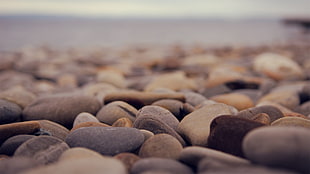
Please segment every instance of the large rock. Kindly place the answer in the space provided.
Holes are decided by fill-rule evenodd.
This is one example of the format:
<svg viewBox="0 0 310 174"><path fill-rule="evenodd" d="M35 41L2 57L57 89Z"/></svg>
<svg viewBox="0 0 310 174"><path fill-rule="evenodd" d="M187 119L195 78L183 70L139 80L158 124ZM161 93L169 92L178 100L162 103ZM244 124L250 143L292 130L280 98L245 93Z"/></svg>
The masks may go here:
<svg viewBox="0 0 310 174"><path fill-rule="evenodd" d="M31 104L26 107L23 112L23 120L37 120L44 119L53 121L61 124L66 127L72 127L75 118L79 113L84 112L88 112L92 114L96 114L101 107L99 102L95 98L88 96L67 94L59 95L48 96L37 99Z"/></svg>

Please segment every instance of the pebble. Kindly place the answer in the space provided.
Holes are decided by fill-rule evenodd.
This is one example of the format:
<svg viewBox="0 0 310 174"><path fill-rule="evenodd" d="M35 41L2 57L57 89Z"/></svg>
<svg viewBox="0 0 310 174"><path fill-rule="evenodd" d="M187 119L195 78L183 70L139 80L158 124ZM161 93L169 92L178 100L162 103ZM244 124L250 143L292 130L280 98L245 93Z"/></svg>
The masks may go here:
<svg viewBox="0 0 310 174"><path fill-rule="evenodd" d="M22 110L17 104L10 102L9 101L0 99L0 124L5 124L15 122L20 120L22 112Z"/></svg>
<svg viewBox="0 0 310 174"><path fill-rule="evenodd" d="M62 160L58 162L48 165L37 168L32 169L21 173L22 174L53 174L57 173L68 174L86 174L84 173L91 174L127 174L126 168L125 168L124 164L120 161L111 157L103 157L101 158L96 157L92 158L87 158L67 160Z"/></svg>
<svg viewBox="0 0 310 174"><path fill-rule="evenodd" d="M259 99L258 103L262 102L267 101L279 104L289 109L293 109L299 106L300 101L299 98L298 94L294 92L290 92L286 91L284 92L275 92L269 93L263 96Z"/></svg>
<svg viewBox="0 0 310 174"><path fill-rule="evenodd" d="M259 114L264 113L268 115L270 119L270 122L272 122L280 118L284 117L284 114L276 107L269 105L263 105L265 106L260 106L251 108L244 110L241 111L237 114L235 115L237 116L245 118L252 120L256 118L257 118L257 114Z"/></svg>
<svg viewBox="0 0 310 174"><path fill-rule="evenodd" d="M193 92L189 91L182 92L184 95L186 103L187 103L195 107L199 105L203 102L207 100L208 99L204 96L198 93Z"/></svg>
<svg viewBox="0 0 310 174"><path fill-rule="evenodd" d="M179 161L180 161L195 169L197 169L199 164L202 160L206 160L210 161L210 167L214 167L213 166L212 162L231 166L245 166L250 164L250 161L247 160L243 158L239 157L226 153L216 150L209 148L198 146L191 146L183 149L180 154Z"/></svg>
<svg viewBox="0 0 310 174"><path fill-rule="evenodd" d="M270 118L268 114L264 113L260 113L255 115L251 118L253 121L256 121L263 124L269 125L270 123Z"/></svg>
<svg viewBox="0 0 310 174"><path fill-rule="evenodd" d="M263 53L254 58L253 66L254 70L263 75L265 75L275 80L300 80L304 78L305 77L302 68L293 60L285 56L273 53Z"/></svg>
<svg viewBox="0 0 310 174"><path fill-rule="evenodd" d="M132 166L139 160L141 159L140 157L132 153L128 153L124 152L125 153L120 153L114 156L114 158L120 160L125 166L128 172L131 171Z"/></svg>
<svg viewBox="0 0 310 174"><path fill-rule="evenodd" d="M111 125L114 127L133 127L133 123L130 119L126 118L121 118L117 120Z"/></svg>
<svg viewBox="0 0 310 174"><path fill-rule="evenodd" d="M153 105L162 107L170 111L174 116L180 120L186 115L190 113L190 111L188 111L184 105L184 103L180 101L171 99L161 99L163 100L159 100L151 104Z"/></svg>
<svg viewBox="0 0 310 174"><path fill-rule="evenodd" d="M45 119L56 122L68 128L72 126L75 118L79 113L84 112L88 112L92 114L96 114L101 107L99 102L95 98L87 96L80 95L64 94L59 94L57 95L47 96L37 99L31 104L26 107L23 111L23 120L36 120Z"/></svg>
<svg viewBox="0 0 310 174"><path fill-rule="evenodd" d="M73 74L61 74L61 75L57 77L56 81L58 86L61 88L68 88L70 89L78 87L78 81L77 77Z"/></svg>
<svg viewBox="0 0 310 174"><path fill-rule="evenodd" d="M66 143L59 139L51 136L40 136L29 139L19 146L16 150L14 154L14 156L22 156L32 158L42 164L47 164L52 163L57 161L61 154L65 151L69 149L69 147Z"/></svg>
<svg viewBox="0 0 310 174"><path fill-rule="evenodd" d="M142 129L138 129L143 133L145 141L151 137L154 136L154 133L148 130Z"/></svg>
<svg viewBox="0 0 310 174"><path fill-rule="evenodd" d="M89 149L81 147L75 147L67 150L62 153L59 158L59 161L67 161L79 159L83 159L88 158L93 159L97 158L99 159L104 157L99 153Z"/></svg>
<svg viewBox="0 0 310 174"><path fill-rule="evenodd" d="M175 116L169 111L168 110L158 106L146 106L142 108L138 111L137 118L134 122L134 126L135 128L148 130L156 134L164 133L169 134L176 138L184 147L186 144L182 137L176 132L179 122Z"/></svg>
<svg viewBox="0 0 310 174"><path fill-rule="evenodd" d="M156 134L145 141L140 148L139 152L139 156L142 158L155 157L163 158L178 159L180 153L183 148L181 144L177 139L172 136L168 134Z"/></svg>
<svg viewBox="0 0 310 174"><path fill-rule="evenodd" d="M310 171L309 162L310 164L310 152L309 148L310 144L310 133L308 129L299 127L283 127L271 126L269 127L264 127L256 129L248 133L245 137L243 143L243 151L246 157L254 163L255 163L272 167L281 168L292 170L303 173L309 173Z"/></svg>
<svg viewBox="0 0 310 174"><path fill-rule="evenodd" d="M264 126L264 124L254 121L240 117L227 115L225 116L220 116L216 118L211 122L210 129L210 134L208 138L208 147L217 150L221 151L237 156L244 157L244 155L242 151L242 142L245 135L252 130L259 127Z"/></svg>
<svg viewBox="0 0 310 174"><path fill-rule="evenodd" d="M191 113L184 117L184 118L179 124L177 129L181 136L187 140L191 145L205 146L207 145L207 141L210 131L210 125L213 119L221 115L232 115L237 113L237 110L233 107L229 106L225 104L212 104L203 107Z"/></svg>
<svg viewBox="0 0 310 174"><path fill-rule="evenodd" d="M130 173L133 174L141 174L145 172L166 172L170 174L177 174L175 173L182 174L193 174L194 172L187 166L175 160L165 158L161 158L151 157L152 158L148 158L142 159L138 161L133 165Z"/></svg>
<svg viewBox="0 0 310 174"><path fill-rule="evenodd" d="M138 130L134 128L118 127L83 127L85 128L80 128L73 131L68 135L65 141L70 147L83 147L91 149L104 155L110 155L112 156L122 152L132 152L140 147L144 141L144 137L142 133Z"/></svg>
<svg viewBox="0 0 310 174"><path fill-rule="evenodd" d="M2 99L15 103L21 107L22 109L26 107L28 105L33 101L34 101L36 97L37 96L24 88L25 87L20 86L17 86L10 88L6 90L0 92L0 99Z"/></svg>
<svg viewBox="0 0 310 174"><path fill-rule="evenodd" d="M117 120L121 118L127 118L131 120L132 121L134 121L137 113L138 112L137 109L125 102L121 101L114 101L103 106L99 111L96 116L97 119L101 122L111 125Z"/></svg>
<svg viewBox="0 0 310 174"><path fill-rule="evenodd" d="M185 98L183 94L177 93L164 93L148 92L128 91L119 91L117 92L112 92L108 94L104 97L104 102L105 104L110 103L114 101L123 101L139 109L146 105L150 105L156 101L158 100L165 99L173 99L185 102Z"/></svg>
<svg viewBox="0 0 310 174"><path fill-rule="evenodd" d="M6 124L0 125L0 144L1 144L9 138L16 135L25 134L32 134L38 131L40 128L41 127L39 122L37 121L25 121L27 122L22 122Z"/></svg>
<svg viewBox="0 0 310 174"><path fill-rule="evenodd" d="M97 82L103 83L107 83L112 85L118 88L125 88L126 86L126 82L124 76L119 72L118 72L111 70L102 70L97 73L97 77L96 78Z"/></svg>
<svg viewBox="0 0 310 174"><path fill-rule="evenodd" d="M24 157L13 157L11 158L1 159L0 162L0 168L1 174L16 174L30 169L33 168L40 166L40 164L36 161L30 158Z"/></svg>
<svg viewBox="0 0 310 174"><path fill-rule="evenodd" d="M35 137L34 135L30 135L20 134L22 135L18 135L11 137L4 142L0 147L0 154L4 154L10 156L12 156L17 148L23 143L28 140Z"/></svg>
<svg viewBox="0 0 310 174"><path fill-rule="evenodd" d="M310 128L310 121L309 119L305 119L300 117L284 117L279 119L278 119L271 123L272 126L294 126L299 127Z"/></svg>
<svg viewBox="0 0 310 174"><path fill-rule="evenodd" d="M251 98L245 95L238 93L228 93L230 94L226 94L216 95L210 98L210 99L215 101L219 103L223 103L234 107L239 110L242 110L247 109L253 107L254 107L254 103Z"/></svg>
<svg viewBox="0 0 310 174"><path fill-rule="evenodd" d="M81 123L73 127L70 131L71 132L77 129L85 127L110 127L110 125L99 122L85 122Z"/></svg>
<svg viewBox="0 0 310 174"><path fill-rule="evenodd" d="M53 136L60 139L64 141L66 137L69 133L69 130L63 126L55 122L47 120L38 120L38 121L40 125L40 131L45 131L51 136Z"/></svg>
<svg viewBox="0 0 310 174"><path fill-rule="evenodd" d="M74 127L79 124L85 122L98 122L98 123L100 122L95 116L91 114L86 112L81 112L83 113L79 113L74 120L73 124L73 128Z"/></svg>

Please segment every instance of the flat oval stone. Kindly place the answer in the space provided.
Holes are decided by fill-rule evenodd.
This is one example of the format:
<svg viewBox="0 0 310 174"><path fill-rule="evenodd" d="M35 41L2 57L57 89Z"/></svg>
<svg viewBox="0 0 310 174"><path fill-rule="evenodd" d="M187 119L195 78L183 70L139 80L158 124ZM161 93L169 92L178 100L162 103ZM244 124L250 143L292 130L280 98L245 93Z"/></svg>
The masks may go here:
<svg viewBox="0 0 310 174"><path fill-rule="evenodd" d="M95 98L88 96L66 94L62 95L58 95L48 96L37 99L31 104L26 107L23 111L23 120L38 120L45 119L59 123L66 127L72 127L74 119L79 113L84 112L88 112L95 115L100 108L100 103Z"/></svg>
<svg viewBox="0 0 310 174"><path fill-rule="evenodd" d="M151 157L153 158L148 158L142 159L136 162L133 166L130 173L133 174L142 174L142 173L150 171L151 172L164 172L182 174L193 174L193 171L187 166L175 160L163 158L159 158Z"/></svg>
<svg viewBox="0 0 310 174"><path fill-rule="evenodd" d="M178 126L178 132L192 145L206 146L207 145L207 141L210 131L210 125L213 119L221 115L234 114L238 111L234 108L230 106L223 104L212 104L203 107L185 116Z"/></svg>
<svg viewBox="0 0 310 174"><path fill-rule="evenodd" d="M111 126L116 127L133 127L133 123L130 119L126 118L121 118L117 120L113 123L113 125Z"/></svg>
<svg viewBox="0 0 310 174"><path fill-rule="evenodd" d="M287 57L278 54L272 53L265 53L258 55L255 59L253 63L254 70L273 79L278 80L299 80L304 78L306 76L304 76L302 68L293 60Z"/></svg>
<svg viewBox="0 0 310 174"><path fill-rule="evenodd" d="M246 135L243 142L243 151L246 157L253 162L258 164L281 168L289 169L297 171L303 173L310 173L310 167L309 165L310 161L310 148L309 150L310 142L310 133L308 129L299 127L286 127L271 126L267 127L264 127L253 130Z"/></svg>
<svg viewBox="0 0 310 174"><path fill-rule="evenodd" d="M128 91L120 91L116 92L112 92L108 94L104 97L104 102L105 104L110 103L116 101L123 101L139 109L146 105L149 105L158 100L165 99L175 99L184 102L185 100L184 95L180 93L164 93L148 92Z"/></svg>
<svg viewBox="0 0 310 174"><path fill-rule="evenodd" d="M5 124L15 122L15 121L19 121L21 117L22 111L22 110L17 104L4 100L0 99L0 124Z"/></svg>
<svg viewBox="0 0 310 174"><path fill-rule="evenodd" d="M263 113L268 114L269 118L270 118L270 122L272 122L277 119L284 117L284 114L277 108L273 106L267 105L263 105L265 106L260 106L251 108L244 110L241 111L237 114L235 115L237 116L245 118L252 120L257 116L257 114Z"/></svg>
<svg viewBox="0 0 310 174"><path fill-rule="evenodd" d="M178 139L183 146L185 145L185 141L183 139L176 131L179 122L173 114L169 111L168 110L158 106L145 106L139 110L136 120L134 121L134 125L133 125L135 128L148 130L154 133L155 134L164 133L169 134Z"/></svg>
<svg viewBox="0 0 310 174"><path fill-rule="evenodd" d="M111 125L117 120L124 117L129 119L132 121L134 121L137 113L139 111L132 106L125 102L121 101L115 101L103 106L97 114L96 116L99 121Z"/></svg>
<svg viewBox="0 0 310 174"><path fill-rule="evenodd" d="M10 156L12 156L17 148L23 143L28 140L35 137L34 135L29 135L21 134L23 135L18 135L11 137L8 139L1 145L0 150L0 154L4 154Z"/></svg>
<svg viewBox="0 0 310 174"><path fill-rule="evenodd" d="M138 130L134 128L116 127L85 127L77 129L69 134L66 139L66 143L71 147L83 147L91 149L104 155L115 155L119 153L126 152L131 152L139 148L144 141L144 137L142 133Z"/></svg>
<svg viewBox="0 0 310 174"><path fill-rule="evenodd" d="M305 119L300 117L284 117L279 119L278 119L271 123L272 126L288 126L299 127L310 128L310 121L309 119Z"/></svg>
<svg viewBox="0 0 310 174"><path fill-rule="evenodd" d="M81 123L86 122L99 122L99 121L95 116L91 114L86 112L81 112L83 113L78 114L73 123L73 127Z"/></svg>
<svg viewBox="0 0 310 174"><path fill-rule="evenodd" d="M210 98L210 99L220 103L222 103L235 107L236 109L241 110L250 108L254 106L252 99L245 95L238 93L230 93L226 94L216 95Z"/></svg>
<svg viewBox="0 0 310 174"><path fill-rule="evenodd" d="M177 139L172 136L168 134L156 134L144 142L140 148L139 155L139 156L143 158L152 157L167 158L176 159L178 158L180 153L183 148L181 144Z"/></svg>
<svg viewBox="0 0 310 174"><path fill-rule="evenodd" d="M8 124L0 125L0 143L1 145L4 141L13 136L21 134L32 134L38 131L40 128L41 127L38 121L27 121L23 122L13 123Z"/></svg>
<svg viewBox="0 0 310 174"><path fill-rule="evenodd" d="M126 168L129 173L131 169L134 164L135 163L142 158L140 158L140 157L132 153L128 153L124 152L125 153L120 153L114 156L114 158L119 160L122 161Z"/></svg>
<svg viewBox="0 0 310 174"><path fill-rule="evenodd" d="M250 131L254 129L265 125L261 123L260 123L247 119L239 117L226 115L227 116L220 116L214 119L211 124L210 127L210 134L208 138L208 147L214 149L228 153L237 156L244 157L244 155L242 151L242 142L245 135Z"/></svg>
<svg viewBox="0 0 310 174"><path fill-rule="evenodd" d="M55 137L49 136L40 136L32 138L25 142L17 148L14 154L14 156L22 156L32 158L41 163L42 164L48 164L57 161L61 154L65 151L69 149L69 147L66 143L59 139Z"/></svg>
<svg viewBox="0 0 310 174"><path fill-rule="evenodd" d="M127 174L126 168L122 162L116 159L109 157L104 157L100 158L94 157L96 158L87 158L71 160L62 160L53 164L44 166L37 168L32 169L22 173L23 174L43 174L41 173L48 174L62 173L65 174L100 174L105 173L114 174Z"/></svg>
<svg viewBox="0 0 310 174"><path fill-rule="evenodd" d="M179 160L180 161L184 163L193 168L197 168L202 159L207 159L210 161L216 162L233 166L238 166L249 165L250 163L251 162L245 159L226 153L216 150L208 148L197 146L189 146L191 147L187 147L182 150L180 155Z"/></svg>

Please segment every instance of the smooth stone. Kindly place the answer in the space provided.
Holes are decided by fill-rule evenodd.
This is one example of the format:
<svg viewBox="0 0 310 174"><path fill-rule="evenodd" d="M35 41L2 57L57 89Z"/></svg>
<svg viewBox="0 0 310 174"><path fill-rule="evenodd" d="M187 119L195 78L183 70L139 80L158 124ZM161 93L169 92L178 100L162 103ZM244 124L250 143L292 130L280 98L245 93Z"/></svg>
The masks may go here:
<svg viewBox="0 0 310 174"><path fill-rule="evenodd" d="M215 101L219 103L223 103L234 107L239 110L242 110L247 109L251 107L254 107L254 103L253 103L252 99L245 95L237 93L230 93L226 94L216 95L210 98L210 99Z"/></svg>
<svg viewBox="0 0 310 174"><path fill-rule="evenodd" d="M79 95L65 94L61 95L55 95L43 97L37 99L31 104L26 107L23 111L23 120L38 120L45 119L56 122L66 127L72 127L75 118L79 113L84 112L88 112L92 114L96 114L101 107L99 102L95 98L88 96Z"/></svg>
<svg viewBox="0 0 310 174"><path fill-rule="evenodd" d="M260 98L258 102L259 103L266 101L268 101L279 104L289 109L293 109L299 106L300 102L298 94L294 92L284 91L286 92L282 91L284 92L273 92L265 95Z"/></svg>
<svg viewBox="0 0 310 174"><path fill-rule="evenodd" d="M271 106L276 108L281 111L284 117L287 116L295 116L305 118L307 117L299 113L293 111L279 104L272 102L268 101L264 101L264 102L257 103L256 106L256 107L267 106ZM272 121L276 120L274 119L275 120L270 120ZM278 119L277 117L276 119Z"/></svg>
<svg viewBox="0 0 310 174"><path fill-rule="evenodd" d="M114 71L110 70L102 70L97 73L97 77L96 78L97 82L103 83L107 83L112 85L118 88L124 88L128 85L126 85L126 81L124 75L119 72Z"/></svg>
<svg viewBox="0 0 310 174"><path fill-rule="evenodd" d="M255 115L251 118L253 121L254 121L264 124L268 125L272 122L270 122L270 118L268 114L264 113L260 113Z"/></svg>
<svg viewBox="0 0 310 174"><path fill-rule="evenodd" d="M181 144L177 139L172 136L168 134L156 134L150 138L145 141L140 148L139 152L139 156L142 158L155 157L163 158L178 159L180 153L183 148Z"/></svg>
<svg viewBox="0 0 310 174"><path fill-rule="evenodd" d="M186 145L185 141L183 139L176 131L179 122L175 116L169 111L168 110L158 106L145 106L139 110L136 120L135 120L133 125L135 128L148 130L156 134L164 133L172 135L174 137L184 146Z"/></svg>
<svg viewBox="0 0 310 174"><path fill-rule="evenodd" d="M154 134L154 133L148 130L142 129L138 129L143 133L145 141L155 135Z"/></svg>
<svg viewBox="0 0 310 174"><path fill-rule="evenodd" d="M287 57L278 54L272 53L263 53L259 55L254 59L253 66L254 70L263 75L265 75L273 79L278 80L299 80L304 78L305 76L301 67L293 60Z"/></svg>
<svg viewBox="0 0 310 174"><path fill-rule="evenodd" d="M186 103L188 103L193 106L194 106L194 107L199 105L206 100L208 99L204 96L198 93L192 92L181 92L184 94Z"/></svg>
<svg viewBox="0 0 310 174"><path fill-rule="evenodd" d="M125 102L121 101L113 101L115 102L108 103L108 104L103 106L99 111L96 116L97 119L101 122L111 125L117 120L124 117L129 119L132 121L134 121L137 113L138 112L137 109Z"/></svg>
<svg viewBox="0 0 310 174"><path fill-rule="evenodd" d="M52 163L58 160L58 159L63 152L69 149L69 147L66 143L59 139L55 137L49 136L39 136L30 139L19 146L16 150L14 154L14 156L22 156L32 158L42 164L47 164Z"/></svg>
<svg viewBox="0 0 310 174"><path fill-rule="evenodd" d="M284 114L277 108L273 106L269 105L265 105L263 106L259 106L255 107L240 111L236 116L242 117L245 118L252 120L259 114L263 113L268 114L269 118L270 118L270 122L272 122L280 118L284 117Z"/></svg>
<svg viewBox="0 0 310 174"><path fill-rule="evenodd" d="M36 97L35 94L32 93L27 90L21 86L16 86L0 92L0 99L2 99L15 103L21 107L22 109L26 107L28 105L33 101L34 101Z"/></svg>
<svg viewBox="0 0 310 174"><path fill-rule="evenodd" d="M66 137L69 133L69 130L63 126L55 122L47 120L38 120L38 121L40 125L40 131L44 131L48 132L48 134L55 137L60 139L64 141Z"/></svg>
<svg viewBox="0 0 310 174"><path fill-rule="evenodd" d="M0 124L5 124L15 122L15 121L19 121L21 117L22 111L22 110L17 104L4 100L0 99Z"/></svg>
<svg viewBox="0 0 310 174"><path fill-rule="evenodd" d="M310 121L309 119L305 119L300 117L284 117L279 119L278 119L271 123L271 126L288 126L299 127L310 128Z"/></svg>
<svg viewBox="0 0 310 174"><path fill-rule="evenodd" d="M162 107L170 111L174 116L180 120L186 115L189 114L188 110L185 109L184 104L183 102L177 100L169 99L162 99L164 100L159 100L151 104L153 105Z"/></svg>
<svg viewBox="0 0 310 174"><path fill-rule="evenodd" d="M180 161L193 168L198 168L199 163L204 159L204 160L209 159L207 160L215 163L217 163L216 162L224 165L224 164L228 165L237 166L249 165L250 163L251 162L245 159L226 153L216 150L208 148L197 146L189 146L191 147L187 147L182 150L180 155L179 160Z"/></svg>
<svg viewBox="0 0 310 174"><path fill-rule="evenodd" d="M86 112L81 112L83 113L78 114L73 123L73 127L74 127L79 124L85 122L100 122L95 116L91 114Z"/></svg>
<svg viewBox="0 0 310 174"><path fill-rule="evenodd" d="M44 166L23 172L20 174L53 174L57 173L62 174L86 174L84 173L91 174L101 174L105 173L110 174L127 174L126 168L122 162L116 159L109 157L104 157L100 158L94 157L96 158L87 158L68 160L62 160L53 164Z"/></svg>
<svg viewBox="0 0 310 174"><path fill-rule="evenodd" d="M115 154L114 158L120 160L125 166L128 172L129 172L134 164L135 163L142 158L140 158L140 157L132 153L120 153L116 155Z"/></svg>
<svg viewBox="0 0 310 174"><path fill-rule="evenodd" d="M73 131L68 135L66 139L66 143L71 147L85 147L100 153L104 155L110 155L112 156L124 152L131 152L139 148L144 141L144 137L142 133L138 130L134 128L118 127L83 127L85 128L80 128Z"/></svg>
<svg viewBox="0 0 310 174"><path fill-rule="evenodd" d="M56 82L59 87L64 88L77 88L78 86L78 80L76 76L77 75L71 74L61 74L61 75L57 77Z"/></svg>
<svg viewBox="0 0 310 174"><path fill-rule="evenodd" d="M133 122L128 118L121 118L117 120L111 125L114 127L133 127Z"/></svg>
<svg viewBox="0 0 310 174"><path fill-rule="evenodd" d="M216 118L211 122L210 129L210 134L208 138L208 142L207 146L210 148L228 153L237 156L244 157L244 155L242 151L242 142L245 135L252 130L259 127L264 126L264 124L240 117L234 116L226 115L224 116L220 116Z"/></svg>
<svg viewBox="0 0 310 174"><path fill-rule="evenodd" d="M98 122L85 122L81 123L73 127L70 131L71 132L77 129L85 127L111 127L110 125Z"/></svg>
<svg viewBox="0 0 310 174"><path fill-rule="evenodd" d="M10 156L12 156L17 148L23 143L28 140L35 137L34 135L27 135L23 134L25 135L18 135L11 137L4 142L0 147L0 154L4 154Z"/></svg>
<svg viewBox="0 0 310 174"><path fill-rule="evenodd" d="M185 102L185 98L183 94L179 93L164 93L148 92L128 91L120 91L116 92L112 92L108 94L104 97L104 102L105 104L110 103L116 101L123 101L133 106L138 109L146 105L150 105L154 102L158 100L165 99L173 99Z"/></svg>
<svg viewBox="0 0 310 174"><path fill-rule="evenodd" d="M27 122L22 122L6 124L0 125L0 145L9 138L16 135L25 134L32 134L38 131L40 128L41 127L39 122L37 121L25 121Z"/></svg>
<svg viewBox="0 0 310 174"><path fill-rule="evenodd" d="M11 158L1 159L0 162L0 168L1 174L15 174L28 170L32 168L38 167L40 164L36 161L30 158L24 157L13 157Z"/></svg>
<svg viewBox="0 0 310 174"><path fill-rule="evenodd" d="M310 161L310 152L309 148L310 144L310 133L308 129L299 127L285 127L271 126L269 127L264 127L256 129L248 133L245 137L243 143L243 151L246 157L250 160L255 163L272 167L275 167L293 170L303 173L310 173L310 167L309 165Z"/></svg>
<svg viewBox="0 0 310 174"><path fill-rule="evenodd" d="M136 162L133 166L130 173L133 174L142 174L142 173L150 171L151 172L166 172L171 174L175 173L180 174L193 174L194 172L187 166L175 160L163 158L159 158L151 157L152 158L148 158L142 159Z"/></svg>
<svg viewBox="0 0 310 174"><path fill-rule="evenodd" d="M207 145L207 141L210 131L210 125L213 119L221 115L232 115L238 112L237 111L234 107L233 107L223 104L211 104L198 109L184 117L180 124L179 124L177 129L181 136L187 140L191 145L205 146Z"/></svg>
<svg viewBox="0 0 310 174"><path fill-rule="evenodd" d="M75 148L71 148L62 153L58 160L59 161L68 161L72 160L81 159L89 158L92 159L97 158L99 159L104 157L99 153L89 149L81 147L73 147Z"/></svg>
<svg viewBox="0 0 310 174"><path fill-rule="evenodd" d="M187 78L185 73L181 71L177 71L177 72L168 73L166 74L162 74L157 76L149 83L145 86L144 91L152 91L158 88L166 88L171 89L175 91L183 90L184 89L197 90L198 86L196 82L192 79L188 77Z"/></svg>

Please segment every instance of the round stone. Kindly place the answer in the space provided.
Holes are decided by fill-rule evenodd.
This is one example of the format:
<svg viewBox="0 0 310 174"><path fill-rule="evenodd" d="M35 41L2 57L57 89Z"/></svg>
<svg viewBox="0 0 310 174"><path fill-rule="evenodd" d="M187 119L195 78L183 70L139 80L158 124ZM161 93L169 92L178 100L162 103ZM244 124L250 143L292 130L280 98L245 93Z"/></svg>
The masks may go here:
<svg viewBox="0 0 310 174"><path fill-rule="evenodd" d="M134 121L137 113L139 111L132 106L125 102L121 101L115 101L103 106L97 114L96 116L98 120L107 124L111 125L117 120L124 117L129 119L132 121Z"/></svg>
<svg viewBox="0 0 310 174"><path fill-rule="evenodd" d="M81 123L86 122L99 122L99 121L95 116L91 114L86 112L81 112L83 113L78 114L73 123L73 127Z"/></svg>
<svg viewBox="0 0 310 174"><path fill-rule="evenodd" d="M138 130L134 128L118 127L83 127L85 128L80 128L73 131L68 135L66 139L66 143L71 147L83 147L91 149L104 155L110 155L112 156L124 152L131 152L139 148L144 141L144 137L142 133Z"/></svg>
<svg viewBox="0 0 310 174"><path fill-rule="evenodd" d="M88 96L66 94L60 95L47 96L37 99L31 104L26 107L23 112L23 120L36 120L45 119L56 122L66 127L72 127L74 119L79 113L84 112L88 112L92 114L96 114L101 107L99 102L95 98Z"/></svg>
<svg viewBox="0 0 310 174"><path fill-rule="evenodd" d="M167 158L176 159L178 158L180 153L183 148L179 141L175 138L172 136L168 134L156 134L150 138L145 141L142 145L139 152L139 156L143 158L152 157Z"/></svg>
<svg viewBox="0 0 310 174"><path fill-rule="evenodd" d="M5 124L15 122L15 121L19 121L21 117L22 111L22 110L17 104L9 102L9 101L4 100L0 99L0 124Z"/></svg>
<svg viewBox="0 0 310 174"><path fill-rule="evenodd" d="M246 135L243 142L243 151L246 157L253 162L259 164L274 167L284 168L294 170L303 173L310 173L310 167L309 165L310 161L310 152L309 148L310 144L310 133L308 129L299 127L285 127L272 126L268 127L264 127L253 130Z"/></svg>
<svg viewBox="0 0 310 174"><path fill-rule="evenodd" d="M57 161L61 154L65 151L69 149L69 147L66 143L59 139L51 136L39 136L30 139L19 146L16 150L14 154L14 156L22 156L32 158L42 164L48 164Z"/></svg>

